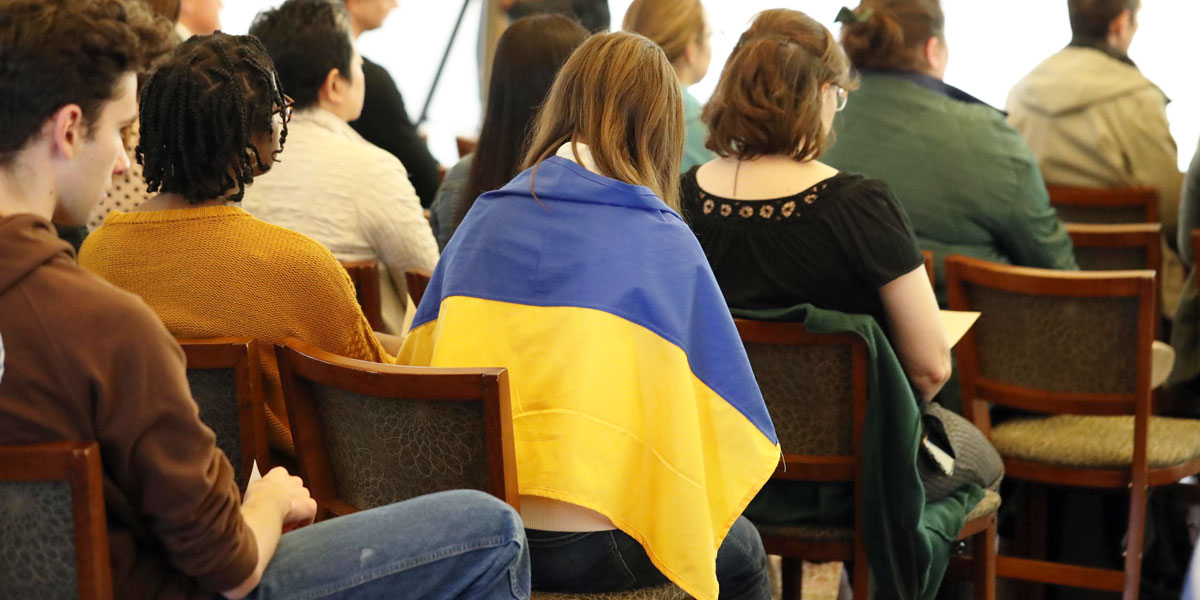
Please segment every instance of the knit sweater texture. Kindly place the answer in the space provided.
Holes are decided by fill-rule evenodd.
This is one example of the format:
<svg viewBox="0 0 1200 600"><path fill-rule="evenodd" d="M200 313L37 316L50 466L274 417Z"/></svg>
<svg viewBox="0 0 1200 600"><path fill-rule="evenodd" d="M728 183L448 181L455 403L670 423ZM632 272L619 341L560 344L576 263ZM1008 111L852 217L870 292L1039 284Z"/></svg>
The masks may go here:
<svg viewBox="0 0 1200 600"><path fill-rule="evenodd" d="M85 242L79 256L80 265L121 288L142 297L176 338L189 339L250 335L258 340L269 438L274 447L295 454L272 344L292 336L348 358L393 364L394 360L377 340L361 310L348 275L327 248L304 235L266 223L231 205L185 209L126 213L115 211Z"/></svg>

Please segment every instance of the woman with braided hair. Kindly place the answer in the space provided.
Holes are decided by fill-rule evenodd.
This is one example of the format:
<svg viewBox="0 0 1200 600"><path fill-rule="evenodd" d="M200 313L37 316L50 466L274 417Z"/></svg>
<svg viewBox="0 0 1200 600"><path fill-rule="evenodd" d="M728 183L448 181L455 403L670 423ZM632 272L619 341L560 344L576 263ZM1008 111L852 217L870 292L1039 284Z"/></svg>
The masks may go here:
<svg viewBox="0 0 1200 600"><path fill-rule="evenodd" d="M292 102L281 90L272 61L256 37L219 34L193 37L179 46L171 59L152 75L143 93L140 114L142 129L136 156L144 168L148 191L158 194L129 214L115 210L83 245L79 264L124 289L142 296L177 338L252 336L258 339L270 443L275 449L293 455L294 451L275 363L271 356L272 343L294 336L342 356L390 364L394 360L373 333L356 300L355 293L340 264L325 247L304 235L258 220L236 205L256 178L268 172L284 148Z"/></svg>

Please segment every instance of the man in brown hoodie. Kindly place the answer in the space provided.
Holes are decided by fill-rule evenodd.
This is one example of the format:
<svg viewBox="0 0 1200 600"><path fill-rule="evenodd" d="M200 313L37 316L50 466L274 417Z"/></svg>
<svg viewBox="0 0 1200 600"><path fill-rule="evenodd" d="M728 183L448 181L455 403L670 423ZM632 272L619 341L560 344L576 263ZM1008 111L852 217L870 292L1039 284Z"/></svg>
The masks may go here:
<svg viewBox="0 0 1200 600"><path fill-rule="evenodd" d="M445 492L309 526L317 508L300 480L279 467L249 486L241 502L228 459L215 447L214 434L200 420L186 380L184 354L152 311L139 299L78 268L72 248L57 238L53 224L81 225L113 179L129 167L120 132L137 120L136 72L146 67L148 52L170 33L169 22L155 19L141 3L122 0L0 0L0 259L0 444L25 444L67 439L100 443L115 597L124 599L241 597L528 598L528 556L519 519L510 507L479 492Z"/></svg>

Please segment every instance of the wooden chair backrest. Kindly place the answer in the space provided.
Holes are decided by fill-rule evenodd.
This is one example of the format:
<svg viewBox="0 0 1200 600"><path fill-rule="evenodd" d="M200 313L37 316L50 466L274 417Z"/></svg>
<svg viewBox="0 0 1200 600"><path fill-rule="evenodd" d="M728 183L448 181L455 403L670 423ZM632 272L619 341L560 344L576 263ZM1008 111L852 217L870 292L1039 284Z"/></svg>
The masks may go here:
<svg viewBox="0 0 1200 600"><path fill-rule="evenodd" d="M408 292L413 301L413 306L419 306L425 292L432 276L432 271L425 269L410 269L406 271L405 275Z"/></svg>
<svg viewBox="0 0 1200 600"><path fill-rule="evenodd" d="M502 368L454 369L387 365L338 357L299 340L289 339L275 346L288 414L303 477L324 516L341 515L447 489L477 489L490 493L519 509L511 411L507 370Z"/></svg>
<svg viewBox="0 0 1200 600"><path fill-rule="evenodd" d="M261 374L256 339L249 337L182 339L177 341L183 349L187 360L187 375L193 396L199 407L201 420L215 432L218 446L232 462L240 489L244 490L251 474L253 462L257 461L260 472L264 474L270 465Z"/></svg>
<svg viewBox="0 0 1200 600"><path fill-rule="evenodd" d="M1158 192L1152 187L1106 188L1090 188L1047 185L1051 205L1056 209L1060 219L1064 222L1103 224L1132 223L1159 223Z"/></svg>
<svg viewBox="0 0 1200 600"><path fill-rule="evenodd" d="M363 312L374 331L384 331L384 325L382 315L379 266L377 261L373 260L363 261L341 261L342 265L349 275L355 289L356 295Z"/></svg>
<svg viewBox="0 0 1200 600"><path fill-rule="evenodd" d="M462 158L474 152L478 143L478 138L471 138L460 136L456 136L456 143L459 157Z"/></svg>
<svg viewBox="0 0 1200 600"><path fill-rule="evenodd" d="M0 598L78 598L82 600L111 600L113 593L100 456L97 443L62 441L40 444L0 446L0 530L7 534L0 536Z"/></svg>
<svg viewBox="0 0 1200 600"><path fill-rule="evenodd" d="M1149 415L1151 391L1150 360L1157 318L1154 271L1072 272L1009 266L961 256L946 258L947 288L950 309L980 311L982 316L956 347L964 404L964 414L986 434L991 432L988 404L1041 413L1099 415Z"/></svg>

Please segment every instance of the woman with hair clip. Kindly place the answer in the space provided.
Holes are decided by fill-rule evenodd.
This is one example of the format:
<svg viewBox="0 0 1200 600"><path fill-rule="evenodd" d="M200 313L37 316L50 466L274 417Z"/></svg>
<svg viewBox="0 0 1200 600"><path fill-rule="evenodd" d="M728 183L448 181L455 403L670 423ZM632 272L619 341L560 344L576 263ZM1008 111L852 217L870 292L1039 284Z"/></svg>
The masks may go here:
<svg viewBox="0 0 1200 600"><path fill-rule="evenodd" d="M681 205L706 254L729 305L736 310L786 309L806 303L822 309L873 316L886 333L909 381L923 404L933 399L951 374L949 343L920 250L905 213L885 182L842 171L818 161L833 142L830 132L837 112L846 107L850 91L857 87L844 53L828 30L801 12L779 8L759 14L733 51L704 114L711 130L708 144L720 157L683 175ZM929 408L948 430L964 432L974 450L956 465L953 478L937 470L924 476L927 500L940 500L968 482L996 488L1004 471L999 457L977 429L960 417L935 405ZM746 514L757 521L792 524L805 521L803 500L785 501L793 491L805 498L804 484L773 481ZM841 515L820 515L833 521L848 518Z"/></svg>
<svg viewBox="0 0 1200 600"><path fill-rule="evenodd" d="M156 71L141 98L141 137L136 156L143 165L148 191L157 194L132 212L113 211L83 245L79 257L80 265L123 289L141 296L178 339L250 336L258 338L269 439L274 449L295 454L271 344L293 336L343 356L384 363L395 361L370 329L342 266L325 247L306 236L256 219L236 205L256 178L269 170L284 147L292 102L280 90L272 61L255 37L218 35L191 38L176 49L176 58Z"/></svg>
<svg viewBox="0 0 1200 600"><path fill-rule="evenodd" d="M500 188L519 172L526 139L538 107L543 103L558 70L588 34L577 22L560 15L536 15L519 19L509 27L501 37L495 53L486 111L477 147L473 153L461 159L448 173L431 207L431 223L440 251L444 248L479 195Z"/></svg>
<svg viewBox="0 0 1200 600"><path fill-rule="evenodd" d="M523 172L501 189L481 195L446 248L421 303L400 357L404 363L423 366L501 366L508 367L521 509L530 546L534 590L608 593L672 582L698 600L770 598L766 558L758 534L740 513L774 470L780 456L776 436L728 310L700 248L676 210L684 125L680 85L662 49L644 37L627 33L597 34L583 43L562 67L535 124Z"/></svg>
<svg viewBox="0 0 1200 600"><path fill-rule="evenodd" d="M714 154L704 146L708 133L701 118L702 104L688 92L687 88L703 79L710 66L712 49L710 42L712 32L706 12L701 0L635 0L626 11L622 29L643 35L662 47L675 70L683 89L686 129L684 154L680 170L685 172L695 166L712 159Z"/></svg>
<svg viewBox="0 0 1200 600"><path fill-rule="evenodd" d="M1043 268L1076 269L1071 241L1052 207L1036 160L1017 131L1006 123L1004 114L943 81L949 54L945 39L945 19L938 0L864 0L855 10L843 9L837 19L842 23L841 42L853 66L862 73L862 85L833 129L839 142L824 157L829 166L881 179L889 185L911 219L922 249L934 252L939 298L944 303L943 256L961 254L995 262Z"/></svg>

